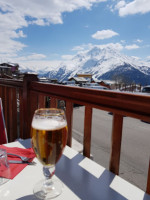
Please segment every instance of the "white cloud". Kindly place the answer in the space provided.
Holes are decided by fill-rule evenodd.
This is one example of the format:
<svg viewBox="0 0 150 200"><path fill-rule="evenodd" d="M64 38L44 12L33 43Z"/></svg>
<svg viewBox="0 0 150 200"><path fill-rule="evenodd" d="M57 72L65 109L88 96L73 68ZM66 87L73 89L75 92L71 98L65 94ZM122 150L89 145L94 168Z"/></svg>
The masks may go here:
<svg viewBox="0 0 150 200"><path fill-rule="evenodd" d="M121 41L121 43L109 43L101 45L97 45L89 43L90 44L83 44L79 46L76 46L72 49L78 52L76 53L81 53L87 51L88 51L94 47L96 47L96 46L103 49L103 48L107 48L107 47L118 50L119 51L121 51L125 49L127 50L131 50L140 48L137 44L127 45L125 45L125 41Z"/></svg>
<svg viewBox="0 0 150 200"><path fill-rule="evenodd" d="M22 70L23 66L25 68L30 68L36 72L38 70L43 70L43 68L46 72L46 70L49 71L56 68L60 65L61 61L56 60L50 61L52 60L38 60L22 61L18 59L14 59L12 62L16 63L20 63L19 64Z"/></svg>
<svg viewBox="0 0 150 200"><path fill-rule="evenodd" d="M15 13L10 13L8 12L4 13L0 13L0 48L0 52L1 56L3 53L3 58L5 57L12 56L10 55L15 56L17 52L22 50L26 45L18 41L15 41L14 38L25 37L25 36L22 30L19 30L20 28L28 26L27 25L27 23L17 10ZM0 4L1 6L1 2ZM5 12L5 9L4 10Z"/></svg>
<svg viewBox="0 0 150 200"><path fill-rule="evenodd" d="M150 56L146 56L148 57L145 59L148 59L146 60L150 62Z"/></svg>
<svg viewBox="0 0 150 200"><path fill-rule="evenodd" d="M28 26L34 24L42 26L53 24L59 24L63 23L62 14L62 13L67 12L72 12L75 10L83 8L88 9L90 9L93 5L94 4L101 2L108 1L106 0L75 0L77 1L71 0L47 0L43 2L44 1L36 0L0 0L0 9L1 7L0 16L0 53L4 55L5 53L8 54L16 55L18 51L21 51L26 45L14 39L22 37L27 37L23 32L23 28Z"/></svg>
<svg viewBox="0 0 150 200"><path fill-rule="evenodd" d="M23 32L22 30L17 31L19 32L11 31L5 32L5 34L8 34L9 38L21 38L19 37L25 38L26 36Z"/></svg>
<svg viewBox="0 0 150 200"><path fill-rule="evenodd" d="M123 44L125 44L127 42L124 40L119 41Z"/></svg>
<svg viewBox="0 0 150 200"><path fill-rule="evenodd" d="M100 45L96 45L102 48L106 48L107 47L118 50L119 51L123 50L123 48L124 48L122 44L118 43L107 43L109 44Z"/></svg>
<svg viewBox="0 0 150 200"><path fill-rule="evenodd" d="M84 50L84 47L81 45L82 46L78 45L80 46L76 46L72 48L72 51L80 51Z"/></svg>
<svg viewBox="0 0 150 200"><path fill-rule="evenodd" d="M77 51L77 52L81 51L88 50L93 47L93 44L89 43L88 44L84 44L77 46L73 47L72 50L73 51Z"/></svg>
<svg viewBox="0 0 150 200"><path fill-rule="evenodd" d="M118 2L115 6L115 10L117 10L125 6L126 4L124 0L122 0Z"/></svg>
<svg viewBox="0 0 150 200"><path fill-rule="evenodd" d="M36 60L36 56L32 59L31 60L32 55L29 55L25 57L19 57L17 56L12 58L8 57L7 59L3 59L0 61L5 62L19 63L20 67L20 69L29 68L30 68L36 72L37 70L41 70L43 69L49 71L50 69L54 69L59 66L62 61L60 60L48 60L44 59L45 57L45 55L39 54L38 60L37 58ZM38 54L37 55L38 57Z"/></svg>
<svg viewBox="0 0 150 200"><path fill-rule="evenodd" d="M132 58L136 60L140 60L142 58L135 56L131 56Z"/></svg>
<svg viewBox="0 0 150 200"><path fill-rule="evenodd" d="M96 33L92 35L92 38L96 39L101 40L113 37L114 36L119 35L119 34L113 31L108 29L108 30L97 31Z"/></svg>
<svg viewBox="0 0 150 200"><path fill-rule="evenodd" d="M71 60L73 57L73 55L62 55L62 57L61 55L62 59L67 60Z"/></svg>
<svg viewBox="0 0 150 200"><path fill-rule="evenodd" d="M109 43L102 45L97 45L89 43L90 44L84 44L79 46L75 46L73 49L74 51L75 49L78 53L88 51L94 47L98 47L104 49L102 48L107 48L107 47L115 49L119 51L120 51L124 48L122 44L118 43Z"/></svg>
<svg viewBox="0 0 150 200"><path fill-rule="evenodd" d="M20 51L25 47L26 47L26 45L21 43L22 42L16 41L7 36L7 34L5 35L4 36L1 32L0 34L0 53L3 54L1 53L6 54L11 54L13 55Z"/></svg>
<svg viewBox="0 0 150 200"><path fill-rule="evenodd" d="M140 43L142 43L144 41L140 39L136 39L135 42Z"/></svg>
<svg viewBox="0 0 150 200"><path fill-rule="evenodd" d="M40 61L44 62L46 57L46 55L42 54L33 53L30 55L24 56L20 56L20 57L16 54L14 52L14 54L10 52L11 53L6 53L4 54L0 52L0 56L1 62L16 62L20 63L25 62L36 62L34 61L38 62Z"/></svg>
<svg viewBox="0 0 150 200"><path fill-rule="evenodd" d="M2 11L11 13L13 14L18 13L25 19L26 16L30 17L30 22L28 23L37 23L38 25L42 24L55 24L62 23L62 13L67 12L72 12L75 10L83 8L89 9L96 3L107 1L108 0L75 0L77 1L71 0L47 0L43 2L44 1L34 0L10 0L0 1L0 6L2 10Z"/></svg>
<svg viewBox="0 0 150 200"><path fill-rule="evenodd" d="M148 12L150 12L150 0L132 0L131 2L127 3L124 2L126 1L121 1L114 7L119 10L119 15L122 16L131 15L139 13L144 14Z"/></svg>
<svg viewBox="0 0 150 200"><path fill-rule="evenodd" d="M32 53L32 54L27 56L19 57L19 60L25 61L25 60L29 61L32 60L30 61L36 60L40 60L45 58L47 57L43 54Z"/></svg>
<svg viewBox="0 0 150 200"><path fill-rule="evenodd" d="M130 50L134 49L138 49L140 47L138 45L134 44L130 45L126 45L125 48L126 49Z"/></svg>

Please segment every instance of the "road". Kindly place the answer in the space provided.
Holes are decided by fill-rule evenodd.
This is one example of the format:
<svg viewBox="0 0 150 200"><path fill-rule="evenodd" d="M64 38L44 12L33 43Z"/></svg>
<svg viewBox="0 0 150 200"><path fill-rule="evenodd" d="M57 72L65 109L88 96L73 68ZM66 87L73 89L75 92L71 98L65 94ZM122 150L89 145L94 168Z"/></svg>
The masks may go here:
<svg viewBox="0 0 150 200"><path fill-rule="evenodd" d="M120 171L119 175L130 182L142 189L145 190L146 186L147 178L148 167L150 154L150 124L143 122L139 120L127 117L124 117L122 141L121 154L120 167ZM104 111L93 109L92 132L91 153L93 156L94 161L95 161L103 166L107 169L109 168L110 150L111 139L112 119L112 115L108 114L109 113ZM84 116L84 107L80 107L78 108L74 108L73 119L73 137L81 143L83 142Z"/></svg>

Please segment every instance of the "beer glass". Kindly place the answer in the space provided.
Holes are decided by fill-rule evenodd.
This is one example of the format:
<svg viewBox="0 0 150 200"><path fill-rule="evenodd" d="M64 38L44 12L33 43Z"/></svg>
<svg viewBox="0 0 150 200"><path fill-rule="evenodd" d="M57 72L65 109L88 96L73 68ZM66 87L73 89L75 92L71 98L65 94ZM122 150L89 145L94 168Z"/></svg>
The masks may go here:
<svg viewBox="0 0 150 200"><path fill-rule="evenodd" d="M55 164L57 163L61 156L67 142L67 124L65 115L64 111L60 109L50 108L43 108L35 111L32 121L31 127L32 145L36 155L37 159L42 163L43 167L43 171L45 178L45 179L36 184L33 191L34 191L35 196L41 199L50 199L55 197L61 194L62 190L62 184L60 180L52 177L54 175L55 171Z"/></svg>

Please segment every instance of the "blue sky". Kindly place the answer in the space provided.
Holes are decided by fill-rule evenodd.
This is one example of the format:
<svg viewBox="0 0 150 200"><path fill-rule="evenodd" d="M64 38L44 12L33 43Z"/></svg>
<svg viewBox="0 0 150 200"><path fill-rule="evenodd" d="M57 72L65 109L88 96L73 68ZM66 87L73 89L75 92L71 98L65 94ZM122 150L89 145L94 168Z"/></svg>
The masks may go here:
<svg viewBox="0 0 150 200"><path fill-rule="evenodd" d="M106 46L111 46L117 49L127 55L137 57L137 59L150 60L150 0L68 0L47 0L43 1L37 0L0 0L0 62L17 62L21 65L40 68L47 66L56 65L60 62L70 59L76 54L91 48L95 45Z"/></svg>

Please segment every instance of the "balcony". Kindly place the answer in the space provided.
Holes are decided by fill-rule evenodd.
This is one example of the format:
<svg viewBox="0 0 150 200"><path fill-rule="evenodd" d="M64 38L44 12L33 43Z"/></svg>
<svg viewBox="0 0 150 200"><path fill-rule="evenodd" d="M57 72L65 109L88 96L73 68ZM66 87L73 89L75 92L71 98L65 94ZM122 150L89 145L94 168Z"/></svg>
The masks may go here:
<svg viewBox="0 0 150 200"><path fill-rule="evenodd" d="M76 87L67 86L44 83L38 82L38 79L36 75L26 74L24 77L23 81L16 80L0 79L0 97L2 98L6 125L8 134L8 138L9 142L11 142L18 138L24 138L22 139L30 138L30 126L32 117L35 109L48 106L53 107L57 107L60 100L65 101L65 108L68 125L68 145L71 146L72 144L72 134L73 112L73 105L76 104L85 105L84 122L84 130L83 149L83 153L86 157L90 157L91 149L91 141L92 119L92 114L93 108L113 113L112 128L111 152L110 155L109 170L115 174L119 175L122 134L123 124L124 120L123 116L131 117L137 119L145 121L150 122L150 96L127 93L108 91L99 91ZM150 195L150 161L147 171L148 169L147 185L145 191ZM47 104L48 96L50 100L50 104Z"/></svg>

